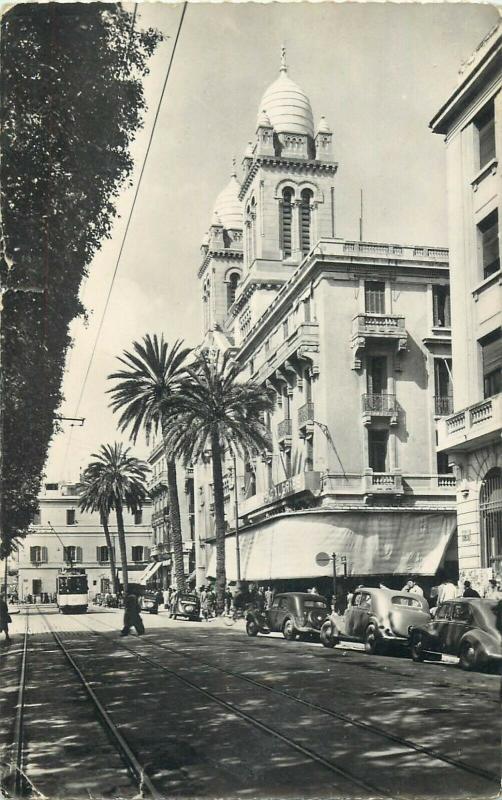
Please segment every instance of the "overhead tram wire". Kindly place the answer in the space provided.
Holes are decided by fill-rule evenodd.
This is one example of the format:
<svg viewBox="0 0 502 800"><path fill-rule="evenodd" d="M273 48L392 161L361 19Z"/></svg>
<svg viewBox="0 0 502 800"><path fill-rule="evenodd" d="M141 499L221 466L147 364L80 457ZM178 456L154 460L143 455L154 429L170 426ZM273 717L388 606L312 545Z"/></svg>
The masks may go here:
<svg viewBox="0 0 502 800"><path fill-rule="evenodd" d="M94 358L97 346L103 326L113 288L120 264L131 221L152 143L162 103L169 78L189 0L185 0L182 10L167 69L157 107L146 150L127 221L124 233L109 288L88 364L73 417L77 417L84 394ZM65 468L70 445L69 441L62 470ZM136 18L137 2L134 11L132 27Z"/></svg>

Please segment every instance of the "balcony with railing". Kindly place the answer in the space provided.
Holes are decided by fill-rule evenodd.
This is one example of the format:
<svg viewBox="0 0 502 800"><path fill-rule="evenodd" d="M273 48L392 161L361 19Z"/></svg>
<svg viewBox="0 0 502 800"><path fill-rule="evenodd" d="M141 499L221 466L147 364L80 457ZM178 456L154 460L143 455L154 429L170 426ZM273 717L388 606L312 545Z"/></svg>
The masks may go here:
<svg viewBox="0 0 502 800"><path fill-rule="evenodd" d="M317 322L310 321L297 324L288 323L287 333L283 326L281 336L277 335L272 337L272 345L269 338L256 358L256 380L261 383L271 376L287 362L292 359L296 362L306 361L311 364L314 374L318 373L319 333L319 326Z"/></svg>
<svg viewBox="0 0 502 800"><path fill-rule="evenodd" d="M434 396L434 406L435 416L441 417L444 416L450 416L453 412L453 398L446 396Z"/></svg>
<svg viewBox="0 0 502 800"><path fill-rule="evenodd" d="M353 319L351 345L354 351L354 368L360 368L361 364L360 352L365 348L368 341L372 340L387 341L396 346L398 353L407 350L407 332L405 328L405 317L393 314L383 314L366 312L356 315Z"/></svg>
<svg viewBox="0 0 502 800"><path fill-rule="evenodd" d="M148 489L150 493L152 493L160 491L168 486L167 479L167 470L162 470L155 475L151 475L148 484Z"/></svg>
<svg viewBox="0 0 502 800"><path fill-rule="evenodd" d="M374 472L371 468L364 471L363 482L364 492L369 495L376 494L386 494L399 495L404 493L401 471L396 470L385 472Z"/></svg>
<svg viewBox="0 0 502 800"><path fill-rule="evenodd" d="M286 448L291 447L292 441L292 419L284 419L278 424L277 431L278 440L281 447Z"/></svg>
<svg viewBox="0 0 502 800"><path fill-rule="evenodd" d="M313 402L307 402L298 409L298 425L299 435L301 438L305 438L313 434L314 426L314 406Z"/></svg>
<svg viewBox="0 0 502 800"><path fill-rule="evenodd" d="M397 424L398 420L398 407L395 395L379 393L380 394L364 394L362 397L362 412L363 424L368 425L372 422L374 418L384 418L388 420L390 424Z"/></svg>
<svg viewBox="0 0 502 800"><path fill-rule="evenodd" d="M152 526L162 524L168 519L169 515L169 506L165 506L161 509L153 512L151 519Z"/></svg>
<svg viewBox="0 0 502 800"><path fill-rule="evenodd" d="M438 450L451 452L458 451L468 452L483 446L499 442L502 429L502 392L442 419L438 423Z"/></svg>

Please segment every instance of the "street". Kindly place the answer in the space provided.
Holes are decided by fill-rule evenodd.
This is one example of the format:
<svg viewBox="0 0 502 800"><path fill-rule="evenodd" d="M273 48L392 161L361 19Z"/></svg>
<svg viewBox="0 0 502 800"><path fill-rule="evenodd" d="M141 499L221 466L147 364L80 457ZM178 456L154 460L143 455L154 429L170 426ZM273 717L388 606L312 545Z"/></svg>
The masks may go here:
<svg viewBox="0 0 502 800"><path fill-rule="evenodd" d="M494 674L462 672L455 662L414 664L408 657L367 656L358 645L330 650L310 641L286 642L279 634L248 639L240 621L228 628L220 619L197 623L169 620L164 610L157 617L144 614L146 636L120 638L122 612L91 607L86 615L59 616L55 607L31 606L12 618L12 644L0 643L0 678L4 689L0 699L1 760L6 793L14 793L15 772L19 770L18 791L31 790L31 796L75 798L134 797L138 792L159 797L374 797L487 797L495 795L500 784L500 730L499 677ZM26 631L24 696L19 694Z"/></svg>

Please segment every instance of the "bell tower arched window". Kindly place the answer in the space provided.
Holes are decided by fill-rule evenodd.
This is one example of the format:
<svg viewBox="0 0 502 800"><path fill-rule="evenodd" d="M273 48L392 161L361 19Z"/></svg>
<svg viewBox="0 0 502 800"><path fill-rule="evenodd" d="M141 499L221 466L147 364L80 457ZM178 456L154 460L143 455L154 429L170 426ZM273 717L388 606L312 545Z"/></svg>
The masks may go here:
<svg viewBox="0 0 502 800"><path fill-rule="evenodd" d="M227 288L227 311L231 306L235 300L237 288L239 281L239 274L235 272L230 275L228 279Z"/></svg>
<svg viewBox="0 0 502 800"><path fill-rule="evenodd" d="M304 189L301 193L299 229L300 229L300 249L303 255L305 255L309 252L312 243L311 230L312 215L311 214L311 204L313 196L313 192L309 189Z"/></svg>
<svg viewBox="0 0 502 800"><path fill-rule="evenodd" d="M285 188L282 193L282 197L280 203L280 244L284 258L289 258L292 254L292 220L293 198L293 191L289 188Z"/></svg>

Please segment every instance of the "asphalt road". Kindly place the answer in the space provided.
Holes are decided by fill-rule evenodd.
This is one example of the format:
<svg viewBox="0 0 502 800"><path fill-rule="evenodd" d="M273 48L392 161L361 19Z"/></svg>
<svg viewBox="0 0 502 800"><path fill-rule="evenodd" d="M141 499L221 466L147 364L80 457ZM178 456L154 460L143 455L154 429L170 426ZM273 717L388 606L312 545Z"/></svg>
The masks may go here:
<svg viewBox="0 0 502 800"><path fill-rule="evenodd" d="M357 646L326 649L314 642L287 642L279 635L248 639L240 622L228 629L221 621L194 623L168 620L165 612L157 616L144 615L146 636L120 638L121 612L91 608L86 615L60 616L55 608L38 607L14 617L12 645L0 641L0 759L5 779L11 760L16 717L20 708L18 690L25 630L27 624L26 679L22 723L22 771L33 798L134 798L140 794L186 798L365 798L381 796L395 798L468 798L497 796L500 785L501 722L498 675L462 672L455 662L414 664L408 657L368 656ZM5 793L12 794L12 780L4 779ZM96 707L96 701L109 720L105 725Z"/></svg>

